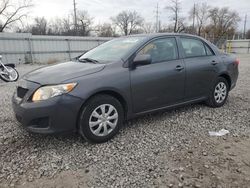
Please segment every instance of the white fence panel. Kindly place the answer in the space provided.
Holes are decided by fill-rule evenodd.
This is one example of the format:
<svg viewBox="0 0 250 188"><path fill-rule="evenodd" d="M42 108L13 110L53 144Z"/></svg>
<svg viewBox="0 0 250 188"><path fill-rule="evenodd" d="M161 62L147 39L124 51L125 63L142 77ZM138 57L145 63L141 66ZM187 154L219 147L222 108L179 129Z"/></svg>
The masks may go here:
<svg viewBox="0 0 250 188"><path fill-rule="evenodd" d="M227 43L227 52L233 53L237 53L242 54L250 53L250 41L249 39L247 40L228 40Z"/></svg>
<svg viewBox="0 0 250 188"><path fill-rule="evenodd" d="M87 51L111 39L112 38L92 37L82 37L60 36L40 36L38 35L34 36L29 33L0 33L0 52L3 56L3 61L6 63L46 63L62 61L66 61L79 55L86 51Z"/></svg>

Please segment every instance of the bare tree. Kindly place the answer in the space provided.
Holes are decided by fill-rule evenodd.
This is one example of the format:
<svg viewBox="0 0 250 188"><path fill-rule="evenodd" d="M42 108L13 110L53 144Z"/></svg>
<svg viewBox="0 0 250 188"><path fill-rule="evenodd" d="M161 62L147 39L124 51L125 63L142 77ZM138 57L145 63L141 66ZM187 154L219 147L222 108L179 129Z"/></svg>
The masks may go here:
<svg viewBox="0 0 250 188"><path fill-rule="evenodd" d="M146 22L142 24L144 25L142 27L144 32L147 33L153 33L155 30L154 25L150 22Z"/></svg>
<svg viewBox="0 0 250 188"><path fill-rule="evenodd" d="M59 17L56 21L54 21L52 25L50 25L52 33L53 33L56 31L62 35L76 36L74 35L83 36L87 36L89 35L92 28L91 27L93 22L93 18L90 17L87 11L82 10L80 11L81 10L77 11L77 28L75 28L74 17L74 13L69 14L68 17L60 19Z"/></svg>
<svg viewBox="0 0 250 188"><path fill-rule="evenodd" d="M8 28L14 23L18 22L22 22L22 19L27 16L28 12L27 12L30 7L32 7L31 0L24 0L16 6L11 3L11 0L1 0L0 7L0 32L2 32L7 28Z"/></svg>
<svg viewBox="0 0 250 188"><path fill-rule="evenodd" d="M197 27L197 35L201 35L202 30L206 24L207 22L207 18L208 20L210 6L207 5L207 3L204 3L200 4L196 4L195 7L192 8L190 12L190 18L193 19L193 15L196 19Z"/></svg>
<svg viewBox="0 0 250 188"><path fill-rule="evenodd" d="M237 12L229 10L227 7L223 7L225 8L213 8L209 10L209 15L210 23L211 24L206 27L206 31L208 34L212 34L214 39L214 43L217 43L220 39L226 35L229 36L229 34L231 35L235 34L234 33L238 23L240 20L240 18Z"/></svg>
<svg viewBox="0 0 250 188"><path fill-rule="evenodd" d="M184 31L185 27L184 26L184 18L180 17L181 5L180 0L171 0L170 5L165 7L167 10L171 11L172 14L171 18L174 22L173 32L177 33L180 32Z"/></svg>
<svg viewBox="0 0 250 188"><path fill-rule="evenodd" d="M115 17L111 18L111 19L115 25L116 25L120 28L124 35L128 35L131 34L137 30L138 30L138 27L141 27L143 23L144 19L135 11L123 11L120 13Z"/></svg>
<svg viewBox="0 0 250 188"><path fill-rule="evenodd" d="M116 35L115 32L115 28L113 28L111 24L107 23L103 23L105 24L98 25L96 28L98 37L99 36L100 37L112 37Z"/></svg>
<svg viewBox="0 0 250 188"><path fill-rule="evenodd" d="M68 17L62 18L58 18L54 20L50 21L50 23L48 27L48 31L47 34L50 35L62 35L73 36L77 35L80 36L87 36L89 35L92 28L91 27L93 20L89 15L87 11L78 11L77 14L77 32L75 28L74 18L74 14L72 13L67 16Z"/></svg>
<svg viewBox="0 0 250 188"><path fill-rule="evenodd" d="M77 11L77 31L79 35L83 36L87 36L89 35L91 30L91 26L93 22L93 18L90 17L87 11Z"/></svg>
<svg viewBox="0 0 250 188"><path fill-rule="evenodd" d="M48 30L49 30L48 25L48 24L47 20L43 17L36 17L34 20L35 23L34 24L31 28L31 33L34 35L46 35Z"/></svg>
<svg viewBox="0 0 250 188"><path fill-rule="evenodd" d="M78 11L77 14L77 33L76 33L73 14L69 14L67 17L63 18L57 18L53 20L48 21L43 17L40 18L38 17L34 19L34 23L30 25L28 25L23 28L18 27L16 30L18 32L30 32L35 35L57 35L76 36L74 35L83 36L88 36L90 33L91 29L92 19L88 14L86 11Z"/></svg>
<svg viewBox="0 0 250 188"><path fill-rule="evenodd" d="M49 27L48 21L43 17L37 17L35 18L34 19L34 23L33 23L29 25L25 25L27 26L22 25L22 27L19 27L19 26L15 28L15 31L19 33L25 32L32 33L34 35L46 35L52 33L52 27Z"/></svg>
<svg viewBox="0 0 250 188"><path fill-rule="evenodd" d="M73 23L70 17L71 16L66 17L68 18L64 18L61 20L62 24L62 35L75 35L74 21Z"/></svg>
<svg viewBox="0 0 250 188"><path fill-rule="evenodd" d="M246 38L249 39L250 39L250 28L246 33Z"/></svg>
<svg viewBox="0 0 250 188"><path fill-rule="evenodd" d="M62 35L63 31L63 25L64 27L63 23L63 19L59 18L54 18L56 19L51 20L49 23L48 35Z"/></svg>

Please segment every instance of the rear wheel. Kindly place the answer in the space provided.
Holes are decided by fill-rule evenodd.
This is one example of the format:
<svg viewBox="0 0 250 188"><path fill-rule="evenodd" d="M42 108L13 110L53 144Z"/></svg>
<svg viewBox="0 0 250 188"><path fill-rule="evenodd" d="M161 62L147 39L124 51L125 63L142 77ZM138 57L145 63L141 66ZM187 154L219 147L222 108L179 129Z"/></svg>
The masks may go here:
<svg viewBox="0 0 250 188"><path fill-rule="evenodd" d="M211 91L210 92L208 100L206 102L208 106L216 108L216 107L220 107L224 105L227 99L229 90L229 86L227 80L225 78L221 77L219 77L215 83Z"/></svg>
<svg viewBox="0 0 250 188"><path fill-rule="evenodd" d="M107 95L99 95L95 96L87 102L81 113L79 123L79 134L87 140L92 142L99 143L104 142L110 139L118 133L119 129L123 122L124 118L124 113L123 108L120 102L115 98L111 96Z"/></svg>

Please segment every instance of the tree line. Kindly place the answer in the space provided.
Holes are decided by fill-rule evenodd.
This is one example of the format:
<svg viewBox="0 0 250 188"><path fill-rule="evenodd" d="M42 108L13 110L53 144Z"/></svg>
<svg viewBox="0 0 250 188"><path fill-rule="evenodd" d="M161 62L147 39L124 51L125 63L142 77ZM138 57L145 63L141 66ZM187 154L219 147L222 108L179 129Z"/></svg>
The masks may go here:
<svg viewBox="0 0 250 188"><path fill-rule="evenodd" d="M92 32L101 37L114 37L122 35L127 35L143 33L164 32L176 32L174 33L182 32L194 34L207 38L212 42L217 43L221 40L233 38L237 32L237 27L240 20L238 12L225 7L220 8L211 6L206 3L198 3L191 9L186 17L182 17L181 14L182 7L181 0L169 0L170 4L163 9L171 15L167 20L169 24L147 22L137 11L125 10L114 16L110 17L109 22L100 24L94 24L94 18L90 16L86 10L78 10L76 13L76 23L75 21L74 12L70 13L67 17L54 19L49 21L43 17L35 17L33 23L26 25L28 24L23 23L24 18L28 16L30 10L33 6L31 0L24 0L17 6L12 5L10 0L3 0L0 4L0 32L4 32L6 30L11 29L16 32L29 32L35 35L58 35L81 36L90 36ZM250 38L250 31L249 29L244 37Z"/></svg>

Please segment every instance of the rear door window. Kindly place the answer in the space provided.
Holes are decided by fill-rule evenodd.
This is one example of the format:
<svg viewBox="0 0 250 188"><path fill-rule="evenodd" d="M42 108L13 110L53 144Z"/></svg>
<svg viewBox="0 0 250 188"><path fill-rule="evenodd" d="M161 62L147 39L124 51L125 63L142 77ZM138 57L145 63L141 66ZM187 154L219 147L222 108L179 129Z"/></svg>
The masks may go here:
<svg viewBox="0 0 250 188"><path fill-rule="evenodd" d="M181 38L181 43L184 50L185 57L195 57L206 56L206 50L204 45L203 42L197 39L189 38Z"/></svg>

